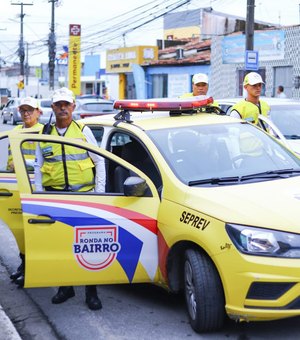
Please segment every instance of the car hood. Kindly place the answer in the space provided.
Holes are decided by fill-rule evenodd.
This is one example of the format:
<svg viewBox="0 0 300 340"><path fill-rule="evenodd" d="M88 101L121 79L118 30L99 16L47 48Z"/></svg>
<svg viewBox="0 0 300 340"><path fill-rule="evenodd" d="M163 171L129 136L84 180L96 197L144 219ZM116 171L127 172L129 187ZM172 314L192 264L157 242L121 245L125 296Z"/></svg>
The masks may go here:
<svg viewBox="0 0 300 340"><path fill-rule="evenodd" d="M273 180L255 183L216 187L197 187L189 188L186 196L184 205L203 213L226 222L251 225L277 229L300 232L300 176L285 179Z"/></svg>

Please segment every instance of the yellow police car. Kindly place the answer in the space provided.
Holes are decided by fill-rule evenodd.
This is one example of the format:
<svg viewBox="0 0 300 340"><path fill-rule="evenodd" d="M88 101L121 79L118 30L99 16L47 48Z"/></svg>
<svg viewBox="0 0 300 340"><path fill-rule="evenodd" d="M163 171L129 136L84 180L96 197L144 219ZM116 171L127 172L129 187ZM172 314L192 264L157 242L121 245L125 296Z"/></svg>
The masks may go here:
<svg viewBox="0 0 300 340"><path fill-rule="evenodd" d="M21 249L26 251L25 287L39 287L63 285L156 283L175 293L184 292L190 323L195 332L213 331L221 328L227 316L238 321L271 320L300 315L300 159L280 143L256 126L228 116L203 112L203 100L182 100L116 101L115 106L120 112L115 116L97 117L84 120L99 141L100 148L78 140L38 134L2 133L0 137L1 154L0 189L1 209L0 216L12 230ZM46 141L56 143L59 147L72 146L78 155L83 151L104 157L106 166L106 193L36 191L32 174L27 170L22 150L23 142L38 143ZM9 143L15 166L15 173L7 172L5 153Z"/></svg>

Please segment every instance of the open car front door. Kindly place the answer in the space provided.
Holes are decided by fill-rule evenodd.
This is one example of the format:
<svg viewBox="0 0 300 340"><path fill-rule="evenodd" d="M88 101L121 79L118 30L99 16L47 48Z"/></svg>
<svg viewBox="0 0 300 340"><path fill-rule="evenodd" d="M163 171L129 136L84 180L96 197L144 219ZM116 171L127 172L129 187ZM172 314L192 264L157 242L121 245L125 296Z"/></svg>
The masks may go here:
<svg viewBox="0 0 300 340"><path fill-rule="evenodd" d="M51 286L145 282L152 282L156 280L158 275L157 216L160 201L156 188L149 178L137 169L116 156L102 149L74 139L44 135L15 135L10 136L10 142L20 194L25 237L26 259L25 287L34 287ZM92 192L57 192L47 191L37 192L31 182L22 153L22 145L24 141L35 143L45 142L58 143L60 147L79 149L104 158L106 164L111 163L130 171L131 177L127 178L124 192L117 192L112 184L109 185L109 192L102 193Z"/></svg>
<svg viewBox="0 0 300 340"><path fill-rule="evenodd" d="M22 130L18 130L18 132L12 131L7 131L0 134L0 200L1 206L0 213L0 217L8 227L9 227L15 238L20 252L24 254L25 250L24 239L24 233L22 213L21 204L18 185L17 181L16 174L13 168L12 163L8 167L9 146L9 135L13 133L18 133ZM28 178L32 181L33 177L33 173L28 173Z"/></svg>

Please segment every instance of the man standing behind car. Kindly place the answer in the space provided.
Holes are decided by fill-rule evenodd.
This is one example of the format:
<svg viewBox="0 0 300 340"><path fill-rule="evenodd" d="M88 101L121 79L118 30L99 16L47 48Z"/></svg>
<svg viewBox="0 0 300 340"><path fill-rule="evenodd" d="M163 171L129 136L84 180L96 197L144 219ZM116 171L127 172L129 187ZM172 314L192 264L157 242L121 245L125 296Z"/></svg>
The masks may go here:
<svg viewBox="0 0 300 340"><path fill-rule="evenodd" d="M267 117L269 113L270 109L269 105L264 101L259 99L262 91L262 86L264 83L261 76L255 72L249 72L245 77L243 83L244 88L247 92L247 97L237 103L231 108L230 115L234 117L244 119L253 123L258 124L258 119L259 113Z"/></svg>
<svg viewBox="0 0 300 340"><path fill-rule="evenodd" d="M55 147L55 143L46 142L42 142L37 146L35 169L35 186L37 191L76 191L86 192L89 191L105 192L106 173L105 172L104 159L92 153L86 153L78 155L74 147L65 145L64 150ZM66 88L60 88L54 92L52 100L52 108L56 118L56 122L50 126L46 124L43 132L52 135L69 137L83 140L94 145L98 145L91 131L88 127L78 123L72 119L72 114L75 108L75 105L73 92ZM86 296L86 303L91 310L97 310L102 308L101 302L97 295L96 285L86 286L85 292ZM59 287L58 292L52 297L52 303L57 304L62 303L75 295L74 289L71 285L66 287ZM76 171L79 171L80 167L85 170L76 175ZM94 177L94 168L96 174ZM83 167L81 163L85 163Z"/></svg>
<svg viewBox="0 0 300 340"><path fill-rule="evenodd" d="M37 100L31 97L22 98L18 109L21 115L22 124L15 127L14 130L24 129L29 128L36 128L38 131L42 129L44 125L38 122L41 112L39 108L39 104ZM35 157L35 151L36 147L35 143L25 142L22 145L22 150L26 163L27 169L33 170L33 168ZM20 249L20 253L21 263L17 270L11 274L10 279L20 287L24 286L25 257L23 249ZM8 154L7 171L14 171L14 166L10 146L8 150Z"/></svg>
<svg viewBox="0 0 300 340"><path fill-rule="evenodd" d="M192 92L188 93L185 93L179 97L183 99L188 98L190 98L196 96L206 96L208 92L209 84L208 77L206 74L202 73L198 73L193 75L192 80ZM215 106L219 106L217 102L215 101L209 105Z"/></svg>

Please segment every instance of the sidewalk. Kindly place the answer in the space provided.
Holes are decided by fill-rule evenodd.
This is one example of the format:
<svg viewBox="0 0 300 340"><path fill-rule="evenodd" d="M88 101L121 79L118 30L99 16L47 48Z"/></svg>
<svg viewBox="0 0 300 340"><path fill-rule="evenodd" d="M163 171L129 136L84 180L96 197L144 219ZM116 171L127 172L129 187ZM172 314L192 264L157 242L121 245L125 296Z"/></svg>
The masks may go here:
<svg viewBox="0 0 300 340"><path fill-rule="evenodd" d="M3 309L1 305L0 306L0 330L1 328L0 335L0 340L21 340L21 338L10 319L8 317Z"/></svg>

